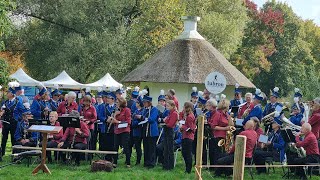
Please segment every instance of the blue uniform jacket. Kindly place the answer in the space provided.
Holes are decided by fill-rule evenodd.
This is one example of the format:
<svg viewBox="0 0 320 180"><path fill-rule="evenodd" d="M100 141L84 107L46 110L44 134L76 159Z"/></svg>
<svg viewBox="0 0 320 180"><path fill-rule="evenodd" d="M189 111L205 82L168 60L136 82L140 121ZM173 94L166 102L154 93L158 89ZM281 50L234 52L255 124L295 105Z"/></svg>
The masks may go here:
<svg viewBox="0 0 320 180"><path fill-rule="evenodd" d="M174 139L174 146L177 147L181 147L182 141L182 134L179 129L179 126L175 126L174 131L175 134Z"/></svg>
<svg viewBox="0 0 320 180"><path fill-rule="evenodd" d="M19 121L17 125L17 126L14 136L15 140L18 141L23 138L24 132L24 128L26 128L28 129L29 127L30 126L24 127L25 125L24 126L24 121ZM28 139L30 138L30 141L37 141L37 140L39 137L39 132L31 132L31 137L28 138ZM28 133L30 133L29 131Z"/></svg>
<svg viewBox="0 0 320 180"><path fill-rule="evenodd" d="M262 113L262 109L260 104L257 105L252 109L248 115L244 120L242 123L244 126L245 124L248 120L250 120L251 117L257 117L261 122L262 116L263 118Z"/></svg>
<svg viewBox="0 0 320 180"><path fill-rule="evenodd" d="M148 138L149 136L154 137L159 136L158 121L158 109L155 107L151 106L150 115L149 113L149 109L144 108L143 111L143 121L146 117L148 120L149 121L142 126L146 126L145 127L149 126L148 133ZM142 136L145 137L145 135Z"/></svg>
<svg viewBox="0 0 320 180"><path fill-rule="evenodd" d="M241 98L240 100L234 99L230 101L230 105L229 109L230 109L234 106L238 106L243 103L243 99ZM234 115L234 117L237 117L237 113L238 115L237 111Z"/></svg>
<svg viewBox="0 0 320 180"><path fill-rule="evenodd" d="M100 120L100 123L98 124L98 128L101 133L105 133L107 129L107 125L106 121L108 117L108 113L110 116L113 112L115 108L115 106L114 104L111 108L108 104L103 103L98 106L98 110L97 115L98 120ZM111 132L111 129L110 130Z"/></svg>
<svg viewBox="0 0 320 180"><path fill-rule="evenodd" d="M31 107L30 108L32 114L35 120L36 119L40 119L44 118L43 115L44 108L47 107L51 110L51 107L49 102L48 101L38 100L34 100L32 103Z"/></svg>
<svg viewBox="0 0 320 180"><path fill-rule="evenodd" d="M9 103L9 100L4 101L1 105L1 107L5 104L6 107L11 110L13 109L13 117L16 121L20 121L22 118L22 114L28 110L23 106L23 105L17 97L16 99L14 99L13 103Z"/></svg>
<svg viewBox="0 0 320 180"><path fill-rule="evenodd" d="M296 125L301 126L301 121L303 117L303 114L300 113L296 115L292 115L289 119L292 123Z"/></svg>
<svg viewBox="0 0 320 180"><path fill-rule="evenodd" d="M143 113L143 109L137 109L132 115L132 119L133 119L132 123L133 137L141 137L142 129L142 125L139 125L137 124L143 120L135 118L135 115L142 115Z"/></svg>
<svg viewBox="0 0 320 180"><path fill-rule="evenodd" d="M274 149L280 152L280 162L284 162L283 161L285 157L285 142L282 137L280 133L280 130L276 131L278 132L272 134L268 139L269 140L271 140L272 137L272 145Z"/></svg>

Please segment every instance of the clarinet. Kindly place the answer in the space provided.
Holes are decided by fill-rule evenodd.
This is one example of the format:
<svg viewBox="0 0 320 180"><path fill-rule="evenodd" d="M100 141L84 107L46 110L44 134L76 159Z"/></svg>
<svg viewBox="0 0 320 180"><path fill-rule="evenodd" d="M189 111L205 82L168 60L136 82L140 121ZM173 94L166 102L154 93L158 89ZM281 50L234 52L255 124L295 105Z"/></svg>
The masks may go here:
<svg viewBox="0 0 320 180"><path fill-rule="evenodd" d="M75 142L75 139L77 134L75 130L73 137L71 145L71 148L72 150Z"/></svg>
<svg viewBox="0 0 320 180"><path fill-rule="evenodd" d="M149 123L147 122L146 136L147 137L148 137L149 127ZM150 117L151 109L152 108L151 106L149 110L148 119Z"/></svg>
<svg viewBox="0 0 320 180"><path fill-rule="evenodd" d="M111 115L111 119L112 119L110 123L109 124L107 131L107 133L109 133L112 125L113 125L113 120L115 117L115 113L116 109L114 109Z"/></svg>

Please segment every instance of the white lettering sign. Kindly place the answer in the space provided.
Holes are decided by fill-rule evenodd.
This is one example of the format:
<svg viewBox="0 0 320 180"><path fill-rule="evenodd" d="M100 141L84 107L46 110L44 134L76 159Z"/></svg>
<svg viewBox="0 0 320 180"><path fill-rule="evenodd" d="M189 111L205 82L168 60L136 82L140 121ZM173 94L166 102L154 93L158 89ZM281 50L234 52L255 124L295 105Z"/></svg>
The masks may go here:
<svg viewBox="0 0 320 180"><path fill-rule="evenodd" d="M214 94L219 94L219 93L223 92L226 87L226 78L221 73L217 72L212 72L206 77L205 82L205 86L208 91Z"/></svg>

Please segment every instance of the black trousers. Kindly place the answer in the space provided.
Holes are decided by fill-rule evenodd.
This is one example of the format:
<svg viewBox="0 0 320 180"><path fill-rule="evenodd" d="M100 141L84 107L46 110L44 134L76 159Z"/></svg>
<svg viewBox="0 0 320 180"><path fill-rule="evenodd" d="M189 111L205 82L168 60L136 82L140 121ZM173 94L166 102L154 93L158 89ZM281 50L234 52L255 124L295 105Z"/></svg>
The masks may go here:
<svg viewBox="0 0 320 180"><path fill-rule="evenodd" d="M218 165L232 165L234 161L234 154L229 154L226 156L218 159L217 164ZM232 168L228 167L224 167L226 168L216 168L215 173L216 176L222 176L220 175L225 174L227 176L232 175L233 171L232 173ZM245 164L250 164L251 160L251 158L245 158Z"/></svg>
<svg viewBox="0 0 320 180"><path fill-rule="evenodd" d="M302 158L298 158L294 159L293 164L296 165L305 165L307 163L319 163L319 155L307 155L307 156ZM301 177L303 176L304 177L306 176L305 171L304 173L303 167L296 167L296 175L300 176Z"/></svg>
<svg viewBox="0 0 320 180"><path fill-rule="evenodd" d="M162 142L156 145L156 159L158 163L163 164L164 158L163 153L164 149L164 145L163 140Z"/></svg>
<svg viewBox="0 0 320 180"><path fill-rule="evenodd" d="M143 138L144 156L144 166L146 167L153 168L155 166L156 160L156 145L157 137L145 137Z"/></svg>
<svg viewBox="0 0 320 180"><path fill-rule="evenodd" d="M2 132L1 149L1 155L3 156L5 155L5 151L8 138L9 133L10 133L11 139L11 144L12 146L16 144L14 137L15 132L17 127L17 121L13 120L14 121L10 121L10 124L4 123L3 122Z"/></svg>
<svg viewBox="0 0 320 180"><path fill-rule="evenodd" d="M83 150L87 149L87 147L88 145L83 143L77 142L75 142L73 146L73 149L78 149ZM72 159L75 159L76 164L80 164L81 157L85 154L83 153L72 153ZM66 149L70 147L72 145L68 142L65 142L61 148ZM62 157L64 157L63 160L64 162L65 160L65 156Z"/></svg>
<svg viewBox="0 0 320 180"><path fill-rule="evenodd" d="M136 151L137 156L136 161L137 164L140 164L142 155L142 147L141 149L142 138L140 137L133 137L134 143L134 144Z"/></svg>
<svg viewBox="0 0 320 180"><path fill-rule="evenodd" d="M97 148L98 133L97 128L97 123L94 124L94 128L95 129L91 130L90 129L91 135L90 141L91 147L90 149L92 150L96 150Z"/></svg>
<svg viewBox="0 0 320 180"><path fill-rule="evenodd" d="M123 132L125 133L115 134L114 138L115 136L115 150L118 151L119 147L123 146L122 147L124 148L124 152L126 156L126 164L129 165L130 165L130 160L131 156L129 148L130 134L129 132ZM117 164L118 159L118 155L119 154L115 155L114 164Z"/></svg>
<svg viewBox="0 0 320 180"><path fill-rule="evenodd" d="M57 148L58 144L58 143L52 140L51 140L47 142L47 148ZM49 162L53 162L52 161L51 151L46 151L46 157L47 157ZM40 147L42 147L42 141L40 144ZM56 157L56 153L55 151L55 155Z"/></svg>
<svg viewBox="0 0 320 180"><path fill-rule="evenodd" d="M174 132L173 128L164 127L164 138L163 142L164 146L164 150L163 154L164 158L163 164L163 168L167 170L170 170L174 168Z"/></svg>
<svg viewBox="0 0 320 180"><path fill-rule="evenodd" d="M267 157L271 157L278 156L280 157L279 153L278 155L274 150L274 152L270 151L256 150L254 156L253 160L255 165L265 165L265 161ZM258 173L266 173L266 167L257 167L256 169Z"/></svg>
<svg viewBox="0 0 320 180"><path fill-rule="evenodd" d="M31 141L24 144L23 144L19 141L18 141L14 144L16 145L20 145L30 147L36 147L36 145L37 145L35 141ZM19 153L22 152L27 150L22 150L17 149L13 150L13 153Z"/></svg>
<svg viewBox="0 0 320 180"><path fill-rule="evenodd" d="M219 147L218 144L219 140L224 139L222 138L211 138L209 141L209 153L210 165L216 165L219 158L221 158L223 152L222 151L222 147ZM211 170L215 168L210 168Z"/></svg>
<svg viewBox="0 0 320 180"><path fill-rule="evenodd" d="M115 140L114 136L114 133L99 133L99 150L104 151L116 151L115 147L114 138ZM105 157L105 160L112 162L114 162L115 156L116 155L111 155L107 154Z"/></svg>
<svg viewBox="0 0 320 180"><path fill-rule="evenodd" d="M192 165L192 146L193 140L189 139L188 140L187 138L182 140L182 155L184 159L186 167L186 170L184 170L188 173L191 173Z"/></svg>

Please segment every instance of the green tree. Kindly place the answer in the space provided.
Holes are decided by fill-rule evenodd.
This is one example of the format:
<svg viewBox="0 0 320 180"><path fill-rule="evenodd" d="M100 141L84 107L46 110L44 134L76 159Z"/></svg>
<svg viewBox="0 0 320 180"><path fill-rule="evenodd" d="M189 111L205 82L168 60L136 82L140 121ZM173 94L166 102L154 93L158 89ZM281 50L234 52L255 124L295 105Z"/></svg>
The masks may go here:
<svg viewBox="0 0 320 180"><path fill-rule="evenodd" d="M312 47L306 40L310 33L306 34L303 21L293 11L288 5L282 3L278 3L274 1L266 3L259 12L255 4L248 0L247 2L248 14L251 19L246 29L242 45L232 57L231 62L237 66L242 72L250 77L258 87L259 87L265 92L269 92L269 90L276 86L280 87L283 95L286 96L292 94L294 87L299 87L307 97L315 96L319 89L319 77L316 70L316 62Z"/></svg>
<svg viewBox="0 0 320 180"><path fill-rule="evenodd" d="M72 1L62 0L51 1L45 0L17 0L17 9L14 14L24 15L28 20L19 32L19 36L8 41L11 50L19 49L26 50L23 54L26 66L33 77L41 80L45 80L53 77L65 69L72 77L81 82L90 82L97 79L107 72L119 79L142 62L152 56L157 50L176 38L183 29L183 23L179 18L184 15L195 15L202 16L202 20L199 24L200 33L216 46L227 57L235 50L241 39L246 17L246 11L241 0L237 0L231 3L226 0L202 1L206 3L194 4L198 9L205 9L200 12L192 11L191 1L183 0L101 0L76 0Z"/></svg>
<svg viewBox="0 0 320 180"><path fill-rule="evenodd" d="M0 85L2 86L6 86L8 84L9 78L9 67L7 62L2 58L0 58Z"/></svg>
<svg viewBox="0 0 320 180"><path fill-rule="evenodd" d="M117 1L91 0L79 0L69 1L63 0L51 1L23 0L17 2L18 7L14 14L23 15L29 19L19 32L20 34L18 38L13 40L19 42L10 44L18 44L25 49L24 56L26 65L31 75L37 79L42 80L46 80L54 77L64 69L73 77L77 80L84 83L99 79L107 72L111 73L116 79L123 76L127 67L127 57L126 46L127 22L133 8L135 6L134 1L126 0ZM15 47L10 47L14 50Z"/></svg>
<svg viewBox="0 0 320 180"><path fill-rule="evenodd" d="M241 43L245 26L248 19L245 6L242 0L236 0L232 1L228 0L199 0L195 1L191 0L183 0L187 3L186 8L186 14L200 16L202 21L198 24L200 33L229 60L231 54L233 54Z"/></svg>
<svg viewBox="0 0 320 180"><path fill-rule="evenodd" d="M4 36L9 35L11 31L11 25L12 25L11 21L9 17L9 12L15 7L15 3L11 0L1 0L0 3L0 51L4 49L5 48L3 39L1 40Z"/></svg>

